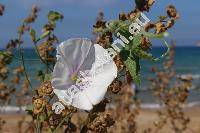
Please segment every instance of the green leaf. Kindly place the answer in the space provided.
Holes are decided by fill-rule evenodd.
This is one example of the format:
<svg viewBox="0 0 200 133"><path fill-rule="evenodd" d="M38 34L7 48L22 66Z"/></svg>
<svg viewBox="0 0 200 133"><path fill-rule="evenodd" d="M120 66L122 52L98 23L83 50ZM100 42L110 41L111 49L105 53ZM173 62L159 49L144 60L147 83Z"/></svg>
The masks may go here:
<svg viewBox="0 0 200 133"><path fill-rule="evenodd" d="M93 32L99 33L103 32L104 29L101 27L99 28L93 28Z"/></svg>
<svg viewBox="0 0 200 133"><path fill-rule="evenodd" d="M39 115L39 120L40 122L44 122L46 118L46 116L44 115Z"/></svg>
<svg viewBox="0 0 200 133"><path fill-rule="evenodd" d="M30 30L30 35L33 42L36 42L36 31L33 29Z"/></svg>
<svg viewBox="0 0 200 133"><path fill-rule="evenodd" d="M50 81L52 79L52 75L50 74L45 74L44 81Z"/></svg>
<svg viewBox="0 0 200 133"><path fill-rule="evenodd" d="M47 31L43 33L39 38L39 40L46 38L51 32L49 31Z"/></svg>
<svg viewBox="0 0 200 133"><path fill-rule="evenodd" d="M152 54L147 52L140 49L136 51L133 52L137 55L137 56L141 58L150 60L154 60L154 58Z"/></svg>
<svg viewBox="0 0 200 133"><path fill-rule="evenodd" d="M132 48L132 51L131 52L138 56L140 58L147 59L153 61L158 61L166 56L169 52L169 46L167 42L163 39L158 39L162 41L163 41L166 47L167 47L167 51L162 54L162 55L158 57L154 57L152 54L147 52L148 51L143 51L140 47Z"/></svg>
<svg viewBox="0 0 200 133"><path fill-rule="evenodd" d="M37 71L37 76L38 80L43 81L44 81L45 77L45 75L42 70L38 70L40 71Z"/></svg>
<svg viewBox="0 0 200 133"><path fill-rule="evenodd" d="M139 34L135 36L134 37L134 38L131 43L132 49L133 49L139 46L140 45L142 36Z"/></svg>
<svg viewBox="0 0 200 133"><path fill-rule="evenodd" d="M136 57L133 59L130 58L132 57L128 57L128 59L124 62L131 75L133 80L136 84L140 84L141 80L140 81L140 76L139 69L140 71L139 59L140 58Z"/></svg>
<svg viewBox="0 0 200 133"><path fill-rule="evenodd" d="M28 113L32 113L33 111L33 106L31 105L27 105L26 110Z"/></svg>
<svg viewBox="0 0 200 133"><path fill-rule="evenodd" d="M63 15L61 13L54 11L50 11L48 14L48 20L51 22L55 22L59 20L62 20L63 19Z"/></svg>
<svg viewBox="0 0 200 133"><path fill-rule="evenodd" d="M150 32L141 31L141 35L142 34L147 37L152 38L156 38L161 39L170 35L169 34L168 32L164 32L159 34L150 33Z"/></svg>
<svg viewBox="0 0 200 133"><path fill-rule="evenodd" d="M121 50L119 54L122 60L122 61L126 61L130 54L130 51L126 50L122 49L124 50Z"/></svg>

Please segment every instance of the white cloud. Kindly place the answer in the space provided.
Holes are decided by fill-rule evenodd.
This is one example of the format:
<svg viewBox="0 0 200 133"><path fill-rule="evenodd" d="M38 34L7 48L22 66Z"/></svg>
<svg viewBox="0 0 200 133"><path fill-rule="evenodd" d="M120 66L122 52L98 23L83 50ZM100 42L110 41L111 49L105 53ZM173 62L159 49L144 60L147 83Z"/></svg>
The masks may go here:
<svg viewBox="0 0 200 133"><path fill-rule="evenodd" d="M41 7L51 7L60 6L64 4L75 5L75 4L85 6L102 6L111 4L116 0L13 0L12 4L13 3L16 3L17 5L25 7L29 7L34 4L35 4Z"/></svg>

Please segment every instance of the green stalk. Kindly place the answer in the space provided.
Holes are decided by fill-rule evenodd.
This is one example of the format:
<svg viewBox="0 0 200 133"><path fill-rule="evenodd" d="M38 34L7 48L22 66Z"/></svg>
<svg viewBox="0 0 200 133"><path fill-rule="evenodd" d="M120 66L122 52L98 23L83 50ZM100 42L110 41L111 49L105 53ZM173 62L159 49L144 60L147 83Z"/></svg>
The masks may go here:
<svg viewBox="0 0 200 133"><path fill-rule="evenodd" d="M37 48L37 43L40 39L36 40L34 43L34 47L39 58L40 58L41 62L47 65L48 69L52 72L53 72L53 69L50 67L49 67L48 63L44 60L42 58L39 53L38 46Z"/></svg>
<svg viewBox="0 0 200 133"><path fill-rule="evenodd" d="M29 85L31 88L32 89L33 89L32 85L28 77L28 74L27 74L25 65L23 52L21 46L21 42L20 44L22 35L20 32L18 38L19 41L18 46L21 58L21 63L23 67L24 71L23 71L25 75L27 82L28 80ZM24 23L23 24L24 26Z"/></svg>
<svg viewBox="0 0 200 133"><path fill-rule="evenodd" d="M55 129L54 131L53 129L53 133L57 133L55 132L60 128L63 123L64 123L65 119L68 119L68 121L72 113L71 111L70 113L66 115Z"/></svg>
<svg viewBox="0 0 200 133"><path fill-rule="evenodd" d="M39 114L37 114L36 125L36 133L40 133L40 127L39 118Z"/></svg>

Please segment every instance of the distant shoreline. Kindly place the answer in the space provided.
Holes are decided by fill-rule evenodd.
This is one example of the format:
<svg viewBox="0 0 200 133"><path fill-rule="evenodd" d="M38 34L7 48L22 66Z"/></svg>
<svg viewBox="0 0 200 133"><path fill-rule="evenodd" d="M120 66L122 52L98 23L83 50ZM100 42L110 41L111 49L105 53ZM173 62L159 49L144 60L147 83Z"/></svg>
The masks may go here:
<svg viewBox="0 0 200 133"><path fill-rule="evenodd" d="M189 45L179 46L181 45L176 45L175 48L200 48L198 45L192 45L194 46ZM25 47L24 49L30 50L34 50L34 47ZM160 46L152 46L152 48L164 48L166 47ZM4 48L0 48L0 50L7 50Z"/></svg>
<svg viewBox="0 0 200 133"><path fill-rule="evenodd" d="M26 114L26 106L20 106L22 107L16 106L0 106L0 112L1 116L3 114ZM145 104L141 104L141 108L144 109L160 109L164 108L164 106L160 106L160 105L155 103L149 104L151 103L147 103ZM200 101L195 101L197 102L193 102L187 103L184 105L183 104L183 108L199 107L200 107ZM110 104L108 104L107 108L115 108L115 106ZM133 107L134 109L134 106Z"/></svg>

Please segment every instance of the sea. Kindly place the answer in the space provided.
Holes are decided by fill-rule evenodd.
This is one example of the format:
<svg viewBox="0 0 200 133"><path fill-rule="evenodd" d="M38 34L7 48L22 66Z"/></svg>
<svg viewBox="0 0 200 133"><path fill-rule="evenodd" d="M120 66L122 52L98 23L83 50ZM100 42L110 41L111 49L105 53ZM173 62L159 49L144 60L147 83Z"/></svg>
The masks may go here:
<svg viewBox="0 0 200 133"><path fill-rule="evenodd" d="M200 105L200 47L175 47L174 69L176 70L176 74L180 76L189 75L193 76L193 86L191 87L189 97L187 102L188 106L199 105ZM142 79L141 85L137 85L138 91L138 98L141 99L142 103L142 107L147 108L156 108L160 106L157 104L157 100L154 95L152 91L152 90L149 89L150 83L148 80L149 77L155 77L155 75L149 70L153 67L151 66L156 66L159 68L161 68L163 61L163 59L159 60L161 61L154 62L146 60L142 60L140 61L141 69L141 81ZM25 61L25 65L31 82L35 89L39 86L39 82L36 78L37 71L45 69L45 66L38 60L34 60L38 59L37 55L34 49L24 49L24 58L27 59L33 59L32 61ZM158 47L153 47L151 51L152 54L156 57L158 57L163 54L166 50L166 48ZM1 113L3 109L3 112L11 110L19 110L19 108L15 107L15 102L11 102L11 105L5 107L1 106L0 111ZM20 63L18 60L14 59L13 64L12 62L8 68L13 69L20 65ZM16 58L20 55L16 54L15 56Z"/></svg>

